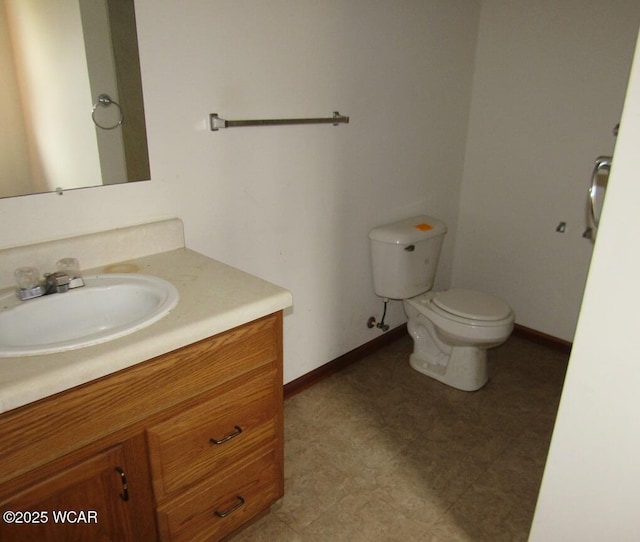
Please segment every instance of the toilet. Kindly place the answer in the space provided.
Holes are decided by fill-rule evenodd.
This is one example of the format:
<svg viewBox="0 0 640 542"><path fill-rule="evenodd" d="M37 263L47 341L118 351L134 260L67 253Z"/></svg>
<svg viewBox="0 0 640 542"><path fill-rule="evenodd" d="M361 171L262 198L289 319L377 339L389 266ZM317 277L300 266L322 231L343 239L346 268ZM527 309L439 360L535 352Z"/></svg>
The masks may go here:
<svg viewBox="0 0 640 542"><path fill-rule="evenodd" d="M487 349L501 345L509 336L513 328L514 316L512 309L502 300L486 293L456 288L440 292L431 291L446 230L445 223L432 217L422 215L374 228L369 232L375 294L382 298L401 300L408 320L407 328L413 340L414 348L409 360L411 368L459 390L474 391L483 387L488 380Z"/></svg>

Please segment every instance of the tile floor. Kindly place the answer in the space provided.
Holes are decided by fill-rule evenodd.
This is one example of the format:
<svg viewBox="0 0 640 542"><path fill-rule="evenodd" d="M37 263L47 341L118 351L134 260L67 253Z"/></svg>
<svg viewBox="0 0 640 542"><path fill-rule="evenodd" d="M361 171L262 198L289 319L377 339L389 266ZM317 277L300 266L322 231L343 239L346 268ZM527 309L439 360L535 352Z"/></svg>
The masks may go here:
<svg viewBox="0 0 640 542"><path fill-rule="evenodd" d="M442 542L475 541L527 541L564 377L568 355L513 336L502 346L489 352L492 379L482 390L470 393L454 390L414 371L408 364L412 340L404 335L390 345L285 401L285 497L273 506L270 514L236 536L232 542L328 542L425 541Z"/></svg>

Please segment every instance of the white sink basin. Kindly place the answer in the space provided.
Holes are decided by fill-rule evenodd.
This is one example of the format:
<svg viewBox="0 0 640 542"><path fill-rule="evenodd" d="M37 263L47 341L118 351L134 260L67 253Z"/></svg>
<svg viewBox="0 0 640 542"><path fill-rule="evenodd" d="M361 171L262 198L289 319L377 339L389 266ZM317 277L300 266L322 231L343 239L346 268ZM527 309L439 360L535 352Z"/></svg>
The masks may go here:
<svg viewBox="0 0 640 542"><path fill-rule="evenodd" d="M0 296L0 357L18 357L53 353L85 347L109 341L137 331L153 324L168 314L179 301L178 290L170 283L157 277L138 274L107 274L84 277L85 286L70 290L66 293L54 294L20 302L13 291Z"/></svg>

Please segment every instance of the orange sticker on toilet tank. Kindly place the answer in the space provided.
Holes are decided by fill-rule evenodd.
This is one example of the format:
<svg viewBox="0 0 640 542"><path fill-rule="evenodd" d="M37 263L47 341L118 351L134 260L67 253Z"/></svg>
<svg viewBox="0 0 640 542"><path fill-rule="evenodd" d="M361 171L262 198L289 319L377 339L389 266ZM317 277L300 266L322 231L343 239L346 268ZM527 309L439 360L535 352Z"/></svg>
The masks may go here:
<svg viewBox="0 0 640 542"><path fill-rule="evenodd" d="M421 223L414 226L421 231L428 231L432 229L433 228L430 224L426 223Z"/></svg>

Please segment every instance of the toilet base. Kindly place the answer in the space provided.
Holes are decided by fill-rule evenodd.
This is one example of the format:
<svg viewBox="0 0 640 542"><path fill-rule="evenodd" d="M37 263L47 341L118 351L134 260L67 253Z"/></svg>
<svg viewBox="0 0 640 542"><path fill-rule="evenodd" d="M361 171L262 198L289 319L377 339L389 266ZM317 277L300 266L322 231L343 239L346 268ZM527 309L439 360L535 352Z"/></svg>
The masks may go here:
<svg viewBox="0 0 640 542"><path fill-rule="evenodd" d="M488 382L487 350L474 347L452 347L449 355L440 352L436 359L428 360L414 352L410 356L409 362L412 368L451 387L464 391L475 391L483 387Z"/></svg>

